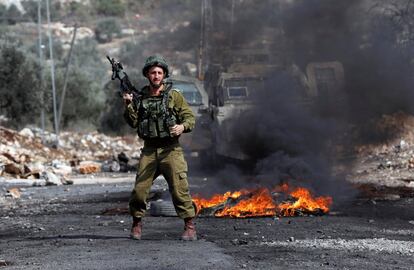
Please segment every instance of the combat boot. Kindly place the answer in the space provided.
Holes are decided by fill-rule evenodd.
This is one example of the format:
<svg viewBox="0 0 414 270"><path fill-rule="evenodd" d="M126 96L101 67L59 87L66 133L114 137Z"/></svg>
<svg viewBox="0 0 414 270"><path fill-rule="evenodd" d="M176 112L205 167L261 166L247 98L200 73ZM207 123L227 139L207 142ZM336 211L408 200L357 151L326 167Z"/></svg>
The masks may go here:
<svg viewBox="0 0 414 270"><path fill-rule="evenodd" d="M182 236L182 240L187 241L192 241L197 240L197 236L194 223L193 220L193 218L187 218L186 217L185 222L184 232Z"/></svg>
<svg viewBox="0 0 414 270"><path fill-rule="evenodd" d="M133 222L131 230L130 236L132 239L139 240L141 239L142 231L142 223L141 218L139 218L133 217Z"/></svg>

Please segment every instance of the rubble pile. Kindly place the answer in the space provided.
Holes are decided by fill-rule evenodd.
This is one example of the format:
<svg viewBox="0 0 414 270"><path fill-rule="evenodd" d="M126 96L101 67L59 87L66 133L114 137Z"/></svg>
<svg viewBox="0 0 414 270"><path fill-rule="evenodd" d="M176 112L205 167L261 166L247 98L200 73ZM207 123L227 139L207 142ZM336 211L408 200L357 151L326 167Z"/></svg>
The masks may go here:
<svg viewBox="0 0 414 270"><path fill-rule="evenodd" d="M49 184L56 184L63 181L64 177L73 173L89 174L104 171L127 171L134 170L139 158L142 145L140 141L135 137L131 136L119 137L112 137L96 132L86 134L71 132L63 132L57 137L54 133L44 132L37 128L25 128L20 131L17 131L0 126L0 176L7 178L26 178L43 179Z"/></svg>
<svg viewBox="0 0 414 270"><path fill-rule="evenodd" d="M391 131L393 135L390 139L379 144L373 144L358 146L355 148L357 155L354 166L354 171L349 175L349 181L360 184L373 184L377 186L400 187L405 187L414 188L414 116L400 113L390 115L384 115L381 120L377 123L378 131L386 132Z"/></svg>

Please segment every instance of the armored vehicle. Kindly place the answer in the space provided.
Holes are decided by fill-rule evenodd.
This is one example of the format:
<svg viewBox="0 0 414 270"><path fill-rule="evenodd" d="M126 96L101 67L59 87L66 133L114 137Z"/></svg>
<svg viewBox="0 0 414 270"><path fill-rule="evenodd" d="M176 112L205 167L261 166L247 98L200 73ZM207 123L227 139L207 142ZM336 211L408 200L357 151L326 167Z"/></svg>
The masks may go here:
<svg viewBox="0 0 414 270"><path fill-rule="evenodd" d="M196 78L188 76L181 76L175 75L171 78L167 79L173 83L173 88L176 88L180 90L196 116L196 126L192 132L183 134L180 140L185 150L194 156L198 156L200 151L203 151L211 147L210 122L210 116L206 113L208 109L209 99L207 92L204 89L203 83Z"/></svg>
<svg viewBox="0 0 414 270"><path fill-rule="evenodd" d="M270 77L282 72L290 76L298 87L293 87L300 92L297 97L293 102L300 103L304 106L312 110L313 108L321 108L318 103L328 104L336 109L340 109L341 96L341 92L344 82L344 71L341 63L337 62L323 62L319 63L309 63L304 74L295 64L283 69L281 66L257 64L246 65L237 63L230 66L226 72L217 72L217 79L215 84L210 83L209 96L210 102L210 106L208 111L211 115L211 131L213 146L210 150L220 156L240 160L244 160L249 158L238 147L234 147L233 135L234 131L233 123L239 118L242 112L250 109L259 104L255 104L251 97L255 91L278 91L277 85L271 89L264 89L266 82ZM325 108L329 112L335 111L334 110Z"/></svg>

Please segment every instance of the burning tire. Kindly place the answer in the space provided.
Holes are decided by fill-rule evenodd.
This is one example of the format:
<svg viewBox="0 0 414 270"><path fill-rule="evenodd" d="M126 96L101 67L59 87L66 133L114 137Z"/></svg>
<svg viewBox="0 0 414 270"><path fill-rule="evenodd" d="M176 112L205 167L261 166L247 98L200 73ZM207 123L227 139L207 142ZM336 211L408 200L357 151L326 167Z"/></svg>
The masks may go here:
<svg viewBox="0 0 414 270"><path fill-rule="evenodd" d="M173 203L170 201L165 201L161 200L159 201L155 201L151 202L150 210L150 214L153 216L160 216L173 217L177 216Z"/></svg>
<svg viewBox="0 0 414 270"><path fill-rule="evenodd" d="M155 201L151 202L150 207L150 215L153 216L160 216L173 217L178 216L175 210L173 203L171 201L157 200L159 201ZM197 217L198 211L197 206L193 201L193 206Z"/></svg>

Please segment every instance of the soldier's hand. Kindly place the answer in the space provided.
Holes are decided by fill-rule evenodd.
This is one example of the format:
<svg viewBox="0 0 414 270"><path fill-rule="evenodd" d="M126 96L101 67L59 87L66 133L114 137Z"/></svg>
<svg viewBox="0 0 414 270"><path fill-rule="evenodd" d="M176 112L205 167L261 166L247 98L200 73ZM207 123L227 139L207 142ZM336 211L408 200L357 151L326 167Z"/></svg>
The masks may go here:
<svg viewBox="0 0 414 270"><path fill-rule="evenodd" d="M182 134L184 130L184 126L181 124L177 125L175 125L171 127L170 128L170 132L172 136L178 136Z"/></svg>
<svg viewBox="0 0 414 270"><path fill-rule="evenodd" d="M123 100L125 105L127 105L131 103L133 99L133 94L124 93L123 96Z"/></svg>

